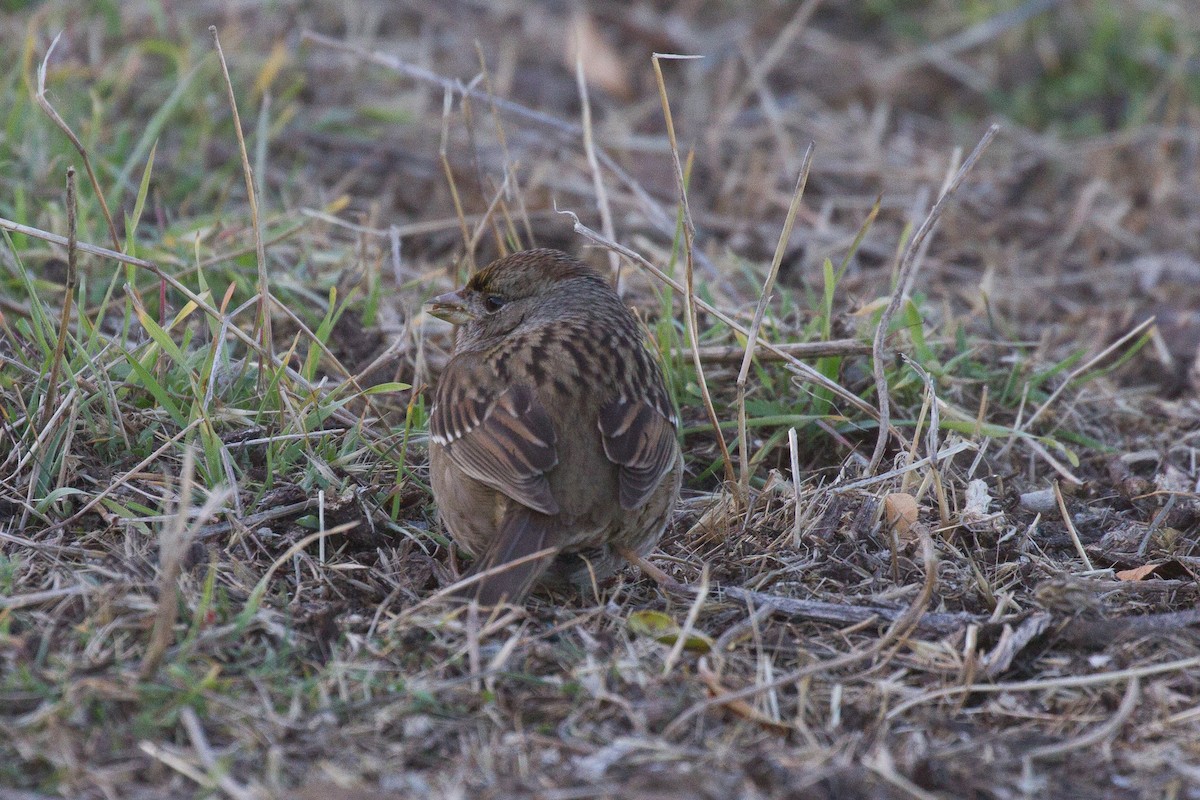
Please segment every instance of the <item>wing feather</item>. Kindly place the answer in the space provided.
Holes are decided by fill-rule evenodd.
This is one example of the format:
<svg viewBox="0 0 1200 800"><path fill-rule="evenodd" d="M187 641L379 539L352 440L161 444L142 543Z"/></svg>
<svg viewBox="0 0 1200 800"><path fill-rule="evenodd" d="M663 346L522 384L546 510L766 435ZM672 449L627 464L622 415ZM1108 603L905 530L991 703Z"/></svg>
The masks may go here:
<svg viewBox="0 0 1200 800"><path fill-rule="evenodd" d="M431 415L430 428L433 440L443 446L451 460L469 476L491 487L533 510L550 515L559 513L559 506L552 494L545 473L558 463L557 438L551 419L530 388L523 385L513 385L497 397L489 398L478 393L482 382L470 381L470 371L465 371L450 380L443 379L442 385L451 387L443 398L441 391Z"/></svg>
<svg viewBox="0 0 1200 800"><path fill-rule="evenodd" d="M601 407L599 414L599 426L606 456L621 467L619 475L619 501L622 508L628 510L642 506L674 465L678 450L674 420L659 407L663 404L639 400L631 401L625 398L617 398Z"/></svg>

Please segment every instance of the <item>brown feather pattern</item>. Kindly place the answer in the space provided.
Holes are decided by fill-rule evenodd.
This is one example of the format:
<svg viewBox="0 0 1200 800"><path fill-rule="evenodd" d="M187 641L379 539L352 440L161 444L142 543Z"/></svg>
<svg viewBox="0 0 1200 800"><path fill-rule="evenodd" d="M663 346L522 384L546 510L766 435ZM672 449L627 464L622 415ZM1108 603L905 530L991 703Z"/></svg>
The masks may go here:
<svg viewBox="0 0 1200 800"><path fill-rule="evenodd" d="M659 369L645 345L637 321L604 280L589 267L559 251L533 250L502 258L479 272L455 296L461 298L461 316L471 320L460 327L455 353L439 380L430 422L431 479L443 523L462 548L477 556L476 570L496 568L550 546L558 556L535 559L482 579L472 594L483 602L519 601L533 585L578 581L582 554L601 577L617 567L616 546L645 553L658 540L677 498L682 467L672 407Z"/></svg>

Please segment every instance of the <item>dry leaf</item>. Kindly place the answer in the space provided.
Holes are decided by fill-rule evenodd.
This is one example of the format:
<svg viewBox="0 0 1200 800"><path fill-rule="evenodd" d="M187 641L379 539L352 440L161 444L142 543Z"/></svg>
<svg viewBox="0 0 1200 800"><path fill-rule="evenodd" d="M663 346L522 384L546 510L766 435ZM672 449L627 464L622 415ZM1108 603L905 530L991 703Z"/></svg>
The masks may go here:
<svg viewBox="0 0 1200 800"><path fill-rule="evenodd" d="M919 507L915 498L907 493L890 493L884 499L884 514L887 524L893 528L902 540L909 541L916 539L917 535L914 528L919 518Z"/></svg>
<svg viewBox="0 0 1200 800"><path fill-rule="evenodd" d="M702 543L712 543L723 541L732 524L731 520L736 516L737 511L736 504L731 495L724 494L719 497L716 503L709 507L700 518L687 532L685 539L689 541L697 537Z"/></svg>
<svg viewBox="0 0 1200 800"><path fill-rule="evenodd" d="M622 59L603 36L590 15L582 9L577 9L573 15L564 53L565 64L571 72L575 72L577 52L581 56L584 75L589 84L599 87L617 98L628 100L632 94L628 72Z"/></svg>
<svg viewBox="0 0 1200 800"><path fill-rule="evenodd" d="M722 703L728 710L760 725L780 733L787 733L791 731L791 727L779 721L772 719L742 699L733 699ZM720 698L732 692L721 683L719 676L708 667L705 659L700 659L698 667L698 675L706 685L711 695L715 698Z"/></svg>
<svg viewBox="0 0 1200 800"><path fill-rule="evenodd" d="M1037 513L1048 514L1057 510L1057 500L1053 489L1043 489L1022 493L1019 497L1019 506L1023 509Z"/></svg>
<svg viewBox="0 0 1200 800"><path fill-rule="evenodd" d="M1195 580L1195 576L1186 565L1175 559L1170 559L1165 561L1154 563L1115 572L1116 579L1120 581L1133 582L1145 580L1149 578L1166 579L1190 579Z"/></svg>
<svg viewBox="0 0 1200 800"><path fill-rule="evenodd" d="M674 645L682 630L667 614L656 611L645 610L631 613L627 620L628 628L637 635L652 638L661 644ZM714 647L714 641L704 634L693 630L688 633L684 645L685 649L694 652L707 653Z"/></svg>
<svg viewBox="0 0 1200 800"><path fill-rule="evenodd" d="M997 529L1003 524L1004 516L1002 512L993 512L989 511L992 500L986 482L980 479L974 479L968 483L965 493L965 504L960 516L961 523L970 530L977 532Z"/></svg>
<svg viewBox="0 0 1200 800"><path fill-rule="evenodd" d="M1016 656L1049 627L1053 619L1051 614L1043 612L1031 613L1014 628L1011 623L1004 624L999 640L995 645L981 660L984 676L993 680L999 677L1009 669Z"/></svg>
<svg viewBox="0 0 1200 800"><path fill-rule="evenodd" d="M1153 486L1149 480L1135 474L1127 463L1120 458L1111 458L1108 464L1108 474L1111 481L1122 497L1129 501L1153 491Z"/></svg>
<svg viewBox="0 0 1200 800"><path fill-rule="evenodd" d="M1136 568L1118 571L1114 574L1118 581L1138 581L1143 580L1153 574L1160 564L1147 564Z"/></svg>

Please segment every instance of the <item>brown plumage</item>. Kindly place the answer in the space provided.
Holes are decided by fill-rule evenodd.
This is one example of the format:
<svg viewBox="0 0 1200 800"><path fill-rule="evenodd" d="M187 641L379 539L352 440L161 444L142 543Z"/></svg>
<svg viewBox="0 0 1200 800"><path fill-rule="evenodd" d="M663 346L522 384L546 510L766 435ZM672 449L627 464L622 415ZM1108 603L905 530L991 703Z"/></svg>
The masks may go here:
<svg viewBox="0 0 1200 800"><path fill-rule="evenodd" d="M498 568L550 547L551 553L516 564L480 580L469 592L482 603L519 602L535 584L588 584L591 574L603 579L620 565L619 549L645 553L658 541L678 497L682 468L674 414L657 364L646 347L636 320L602 276L565 253L541 248L501 258L473 276L464 288L431 300L430 313L460 326L455 350L438 383L430 421L431 481L441 520L460 546L476 557L475 572Z"/></svg>

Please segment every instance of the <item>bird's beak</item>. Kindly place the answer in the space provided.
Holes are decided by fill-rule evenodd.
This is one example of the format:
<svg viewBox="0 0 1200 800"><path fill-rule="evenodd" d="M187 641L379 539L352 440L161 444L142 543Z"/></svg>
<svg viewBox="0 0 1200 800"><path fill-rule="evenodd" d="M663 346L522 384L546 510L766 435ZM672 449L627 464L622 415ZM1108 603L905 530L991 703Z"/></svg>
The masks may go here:
<svg viewBox="0 0 1200 800"><path fill-rule="evenodd" d="M474 315L469 311L465 299L460 290L443 294L432 298L427 304L428 311L433 316L456 325L463 325L474 319Z"/></svg>

